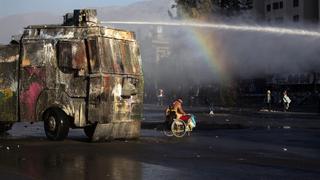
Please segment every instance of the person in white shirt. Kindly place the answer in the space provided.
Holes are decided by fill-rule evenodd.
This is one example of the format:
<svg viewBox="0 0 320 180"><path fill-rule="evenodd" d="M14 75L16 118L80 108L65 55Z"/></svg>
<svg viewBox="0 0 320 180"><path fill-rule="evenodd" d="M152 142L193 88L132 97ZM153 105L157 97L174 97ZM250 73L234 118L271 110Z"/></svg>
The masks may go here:
<svg viewBox="0 0 320 180"><path fill-rule="evenodd" d="M291 100L287 94L287 91L284 91L283 93L283 97L282 101L283 99L284 111L287 111L289 108L291 101Z"/></svg>

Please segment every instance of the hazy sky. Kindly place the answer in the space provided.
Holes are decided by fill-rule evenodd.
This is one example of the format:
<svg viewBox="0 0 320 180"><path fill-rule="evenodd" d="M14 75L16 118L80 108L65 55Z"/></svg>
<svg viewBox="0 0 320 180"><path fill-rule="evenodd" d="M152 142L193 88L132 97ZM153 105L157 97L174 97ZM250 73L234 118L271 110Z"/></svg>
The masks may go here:
<svg viewBox="0 0 320 180"><path fill-rule="evenodd" d="M100 7L116 5L125 5L133 3L139 1L144 1L142 0L0 0L0 16L14 15L14 14L34 12L47 12L56 14L60 14L62 12L69 11L74 9L90 7Z"/></svg>

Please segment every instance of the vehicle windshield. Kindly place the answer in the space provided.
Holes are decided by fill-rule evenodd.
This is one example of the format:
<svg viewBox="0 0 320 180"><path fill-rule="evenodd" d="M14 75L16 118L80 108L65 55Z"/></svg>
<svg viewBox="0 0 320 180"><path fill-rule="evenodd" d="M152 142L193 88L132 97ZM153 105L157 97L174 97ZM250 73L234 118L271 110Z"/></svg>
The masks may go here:
<svg viewBox="0 0 320 180"><path fill-rule="evenodd" d="M142 73L141 70L140 54L138 46L136 42L132 41L104 38L98 38L97 40L93 40L89 41L90 50L90 54L91 58L90 59L91 71L94 73L100 72L107 73L128 74L139 75Z"/></svg>

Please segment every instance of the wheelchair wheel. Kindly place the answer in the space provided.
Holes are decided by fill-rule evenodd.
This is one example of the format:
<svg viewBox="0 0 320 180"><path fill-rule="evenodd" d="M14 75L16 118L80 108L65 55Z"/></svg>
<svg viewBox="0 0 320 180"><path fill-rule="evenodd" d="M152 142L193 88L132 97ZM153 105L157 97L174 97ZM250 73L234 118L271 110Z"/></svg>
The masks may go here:
<svg viewBox="0 0 320 180"><path fill-rule="evenodd" d="M184 136L186 133L186 125L184 121L179 119L175 119L177 120L174 120L171 126L171 130L173 134L175 137L179 137L179 138Z"/></svg>

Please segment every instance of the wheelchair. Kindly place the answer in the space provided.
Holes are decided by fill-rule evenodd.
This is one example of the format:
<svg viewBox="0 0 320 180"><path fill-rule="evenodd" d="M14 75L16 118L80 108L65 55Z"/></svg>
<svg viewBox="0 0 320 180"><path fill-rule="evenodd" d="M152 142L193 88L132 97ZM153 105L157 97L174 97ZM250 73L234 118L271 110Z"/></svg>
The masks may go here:
<svg viewBox="0 0 320 180"><path fill-rule="evenodd" d="M191 130L188 126L183 120L179 119L177 119L177 116L176 111L175 111L170 107L166 109L166 114L165 112L166 117L162 130L164 134L165 135L170 137L174 136L180 138L185 136L188 131L189 136L191 131Z"/></svg>

